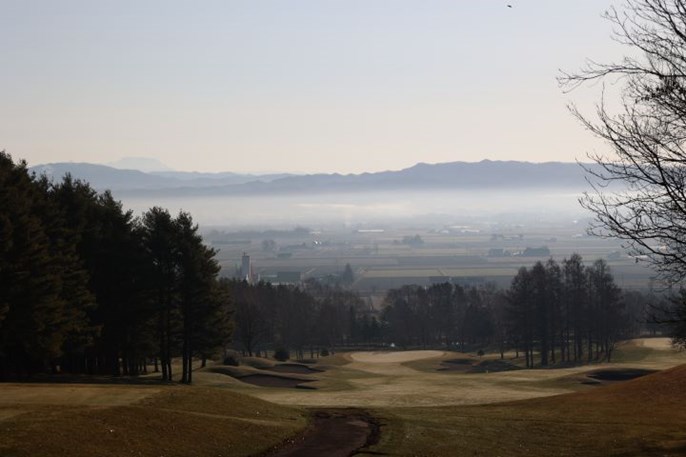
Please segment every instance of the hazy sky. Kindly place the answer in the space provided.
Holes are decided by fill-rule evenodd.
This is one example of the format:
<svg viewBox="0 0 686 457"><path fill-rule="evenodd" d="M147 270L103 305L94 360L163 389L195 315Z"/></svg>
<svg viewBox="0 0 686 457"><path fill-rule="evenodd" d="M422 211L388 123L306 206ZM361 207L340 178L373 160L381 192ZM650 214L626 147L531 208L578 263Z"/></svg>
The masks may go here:
<svg viewBox="0 0 686 457"><path fill-rule="evenodd" d="M589 97L582 92L563 95L554 80L560 68L577 70L588 56L604 61L619 56L622 49L610 40L611 25L599 16L611 2L603 0L286 0L198 1L0 0L0 148L33 164L63 161L110 162L126 156L154 157L178 170L260 172L355 172L405 168L419 162L477 161L482 159L544 161L572 161L604 146L588 135L566 111L568 100Z"/></svg>

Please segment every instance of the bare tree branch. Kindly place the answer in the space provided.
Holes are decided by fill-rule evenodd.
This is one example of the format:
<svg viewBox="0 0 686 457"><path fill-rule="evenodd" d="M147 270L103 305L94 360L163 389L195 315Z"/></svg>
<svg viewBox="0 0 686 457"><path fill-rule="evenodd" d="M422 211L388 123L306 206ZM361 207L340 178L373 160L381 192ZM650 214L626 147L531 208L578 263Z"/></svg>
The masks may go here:
<svg viewBox="0 0 686 457"><path fill-rule="evenodd" d="M627 46L628 54L618 62L600 63L591 60L577 73L563 72L558 80L564 91L571 91L583 84L610 81L620 84L621 98L617 109L608 107L604 88L594 113L588 116L572 105L570 110L586 129L611 146L613 154L593 154L588 156L597 166L584 166L592 190L582 196L579 202L596 216L590 230L595 235L620 238L631 254L649 260L661 278L671 285L686 280L686 0L626 0L621 8L611 8L603 15L613 26L613 39Z"/></svg>

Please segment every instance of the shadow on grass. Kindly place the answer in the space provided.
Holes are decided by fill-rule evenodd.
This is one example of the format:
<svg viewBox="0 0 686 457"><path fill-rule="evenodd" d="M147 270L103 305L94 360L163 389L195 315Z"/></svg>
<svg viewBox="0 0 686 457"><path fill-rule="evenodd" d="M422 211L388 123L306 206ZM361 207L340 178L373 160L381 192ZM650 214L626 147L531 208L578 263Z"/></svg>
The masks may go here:
<svg viewBox="0 0 686 457"><path fill-rule="evenodd" d="M0 382L5 383L39 383L62 384L94 384L131 385L159 385L174 384L177 382L162 381L161 375L150 374L139 376L88 375L66 374L34 374L36 375L12 376L7 376L1 379Z"/></svg>

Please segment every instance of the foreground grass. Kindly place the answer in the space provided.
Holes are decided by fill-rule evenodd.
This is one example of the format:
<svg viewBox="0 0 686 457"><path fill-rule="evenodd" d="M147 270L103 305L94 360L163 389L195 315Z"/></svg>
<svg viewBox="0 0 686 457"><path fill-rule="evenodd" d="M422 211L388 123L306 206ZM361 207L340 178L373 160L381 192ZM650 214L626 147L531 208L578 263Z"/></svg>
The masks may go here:
<svg viewBox="0 0 686 457"><path fill-rule="evenodd" d="M45 389L45 386L22 385L21 390L26 394L17 396L14 402L5 400L0 406L0 454L4 457L43 456L70 456L74 457L109 456L239 456L259 453L275 445L304 428L307 421L302 410L273 404L218 388L168 386L152 389L149 395L128 405L79 404L70 407L69 394L63 390L60 401L53 396L36 398L30 390L34 388ZM96 389L96 397L107 396L108 386L69 386L75 396ZM57 397L61 386L50 386L57 389ZM34 399L29 402L25 401L26 396ZM138 393L142 388L132 386Z"/></svg>
<svg viewBox="0 0 686 457"><path fill-rule="evenodd" d="M383 418L381 441L370 450L391 455L436 456L573 456L686 455L686 365L627 382L604 386L591 386L581 383L590 369L631 368L665 369L684 362L684 355L672 351L665 340L655 339L630 341L618 348L618 363L566 368L468 374L436 371L442 361L470 356L440 351L377 352L346 353L320 359L316 366L325 371L311 375L318 390L255 387L234 378L234 367L209 367L196 373L196 386L142 385L0 384L0 457L45 456L237 456L258 454L304 429L307 423L304 405L317 408L357 406ZM261 359L236 368L238 374L254 373L275 364Z"/></svg>
<svg viewBox="0 0 686 457"><path fill-rule="evenodd" d="M683 407L686 403L686 366L681 366L663 372L620 384L600 387L589 391L501 404L424 408L399 408L378 410L388 424L382 429L382 441L372 450L393 455L438 456L657 456L686 455L686 411Z"/></svg>

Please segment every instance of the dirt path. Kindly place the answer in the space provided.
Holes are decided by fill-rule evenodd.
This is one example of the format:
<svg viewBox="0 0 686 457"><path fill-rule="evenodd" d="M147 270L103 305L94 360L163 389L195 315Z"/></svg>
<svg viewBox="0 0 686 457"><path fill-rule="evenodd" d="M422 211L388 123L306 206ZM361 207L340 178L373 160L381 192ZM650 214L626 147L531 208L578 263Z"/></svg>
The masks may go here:
<svg viewBox="0 0 686 457"><path fill-rule="evenodd" d="M323 456L332 457L347 457L357 454L361 449L377 443L379 438L380 426L378 420L365 411L359 409L349 408L347 409L335 409L317 410L313 412L312 424L303 434L281 448L264 455L264 457L319 457Z"/></svg>

